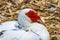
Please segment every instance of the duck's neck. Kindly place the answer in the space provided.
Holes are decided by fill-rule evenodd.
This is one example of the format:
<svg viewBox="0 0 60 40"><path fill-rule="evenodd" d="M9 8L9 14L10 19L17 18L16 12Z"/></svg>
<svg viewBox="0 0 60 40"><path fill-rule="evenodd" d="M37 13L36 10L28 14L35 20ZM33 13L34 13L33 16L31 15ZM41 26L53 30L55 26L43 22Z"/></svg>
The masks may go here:
<svg viewBox="0 0 60 40"><path fill-rule="evenodd" d="M24 30L28 30L26 29L31 26L31 23L25 21L24 23L20 24L20 28Z"/></svg>
<svg viewBox="0 0 60 40"><path fill-rule="evenodd" d="M30 26L31 24L31 23L30 19L25 16L21 17L21 15L18 21L18 23L22 26L20 27L26 28Z"/></svg>

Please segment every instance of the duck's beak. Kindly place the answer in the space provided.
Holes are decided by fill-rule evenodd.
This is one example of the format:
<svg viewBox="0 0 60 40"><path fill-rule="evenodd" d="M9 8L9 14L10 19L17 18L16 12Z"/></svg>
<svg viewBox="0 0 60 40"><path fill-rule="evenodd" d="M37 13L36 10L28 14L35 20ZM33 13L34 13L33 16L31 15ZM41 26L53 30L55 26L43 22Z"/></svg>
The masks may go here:
<svg viewBox="0 0 60 40"><path fill-rule="evenodd" d="M35 21L40 24L44 24L43 23L41 19L39 20Z"/></svg>

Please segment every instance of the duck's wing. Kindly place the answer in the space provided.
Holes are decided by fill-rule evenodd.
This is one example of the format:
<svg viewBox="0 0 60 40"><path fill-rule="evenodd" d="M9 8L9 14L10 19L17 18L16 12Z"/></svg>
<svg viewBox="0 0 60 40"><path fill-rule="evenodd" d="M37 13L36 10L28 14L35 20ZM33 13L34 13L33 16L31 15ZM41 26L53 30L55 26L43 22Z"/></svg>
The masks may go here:
<svg viewBox="0 0 60 40"><path fill-rule="evenodd" d="M41 39L44 40L49 40L50 39L48 30L47 29L44 25L38 23L34 23L28 28L27 29L31 30L37 34L40 35Z"/></svg>
<svg viewBox="0 0 60 40"><path fill-rule="evenodd" d="M23 30L18 30L16 31L6 31L2 36L0 39L1 40L39 40L40 37L32 32L30 31L27 32Z"/></svg>
<svg viewBox="0 0 60 40"><path fill-rule="evenodd" d="M8 30L4 32L3 35L0 36L0 40L19 40L22 35L24 32L23 30Z"/></svg>
<svg viewBox="0 0 60 40"><path fill-rule="evenodd" d="M29 31L25 33L24 33L20 40L40 40L40 36L35 34L36 33L34 33L30 31Z"/></svg>
<svg viewBox="0 0 60 40"><path fill-rule="evenodd" d="M16 29L16 26L18 26L18 22L16 21L6 21L8 22L1 23L0 27L0 31L5 30Z"/></svg>

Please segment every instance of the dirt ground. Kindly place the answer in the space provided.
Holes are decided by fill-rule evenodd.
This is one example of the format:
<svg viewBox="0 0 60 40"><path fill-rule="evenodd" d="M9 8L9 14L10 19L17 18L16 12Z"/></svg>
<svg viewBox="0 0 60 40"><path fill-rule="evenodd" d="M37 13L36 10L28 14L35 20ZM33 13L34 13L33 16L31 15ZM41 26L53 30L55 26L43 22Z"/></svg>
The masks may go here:
<svg viewBox="0 0 60 40"><path fill-rule="evenodd" d="M19 1L15 0L0 0L0 23L2 23L8 21L17 20L18 14L20 11L21 10L25 8L30 8L35 10L38 14L39 15L40 15L42 20L44 24L48 30L50 34L50 36L51 38L49 39L54 40L60 40L60 4L59 6L60 2L59 0L48 0L50 1L46 0L17 0ZM50 8L53 7L52 9Z"/></svg>

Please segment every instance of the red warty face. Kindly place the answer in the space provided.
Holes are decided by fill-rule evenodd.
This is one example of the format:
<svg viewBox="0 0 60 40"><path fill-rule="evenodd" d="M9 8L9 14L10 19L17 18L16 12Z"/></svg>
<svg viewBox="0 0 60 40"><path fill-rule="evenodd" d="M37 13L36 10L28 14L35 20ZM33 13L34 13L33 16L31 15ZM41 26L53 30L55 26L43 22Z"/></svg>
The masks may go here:
<svg viewBox="0 0 60 40"><path fill-rule="evenodd" d="M41 23L37 20L40 20L40 16L38 16L38 15L35 11L31 10L27 13L25 14L30 18L32 22L36 22Z"/></svg>

